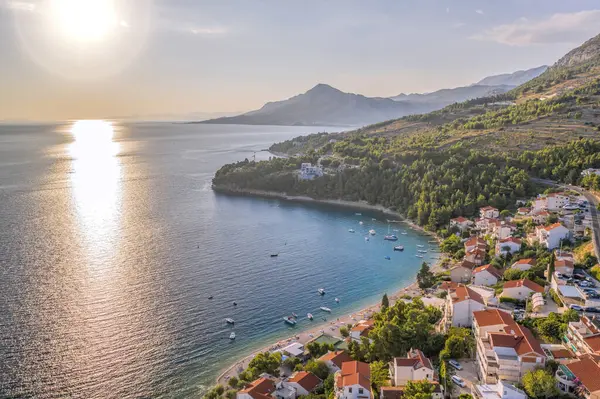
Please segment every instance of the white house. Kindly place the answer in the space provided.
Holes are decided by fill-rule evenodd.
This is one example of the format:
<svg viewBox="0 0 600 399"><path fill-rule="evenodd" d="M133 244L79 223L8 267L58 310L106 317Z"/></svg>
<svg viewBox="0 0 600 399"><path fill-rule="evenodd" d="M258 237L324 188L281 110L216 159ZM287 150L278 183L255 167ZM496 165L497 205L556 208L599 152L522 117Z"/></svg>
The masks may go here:
<svg viewBox="0 0 600 399"><path fill-rule="evenodd" d="M517 300L524 301L533 293L544 293L544 288L536 283L528 279L522 279L520 280L515 280L506 282L503 287L502 297L512 298Z"/></svg>
<svg viewBox="0 0 600 399"><path fill-rule="evenodd" d="M486 218L490 219L499 217L499 213L498 209L490 206L485 206L487 207L480 208L480 217L482 218Z"/></svg>
<svg viewBox="0 0 600 399"><path fill-rule="evenodd" d="M516 230L517 229L515 225L509 223L503 222L501 222L494 225L493 232L495 238L500 239L504 239L510 237Z"/></svg>
<svg viewBox="0 0 600 399"><path fill-rule="evenodd" d="M444 312L442 324L447 330L450 326L459 327L469 327L472 323L472 315L474 311L482 310L485 309L485 303L481 295L464 285L460 284L454 289L449 289L446 299L446 304L444 308Z"/></svg>
<svg viewBox="0 0 600 399"><path fill-rule="evenodd" d="M395 386L404 386L410 381L417 381L426 380L431 382L435 381L435 371L430 360L418 349L411 349L408 353L406 358L401 358L397 357L392 359L390 363L390 376L392 381Z"/></svg>
<svg viewBox="0 0 600 399"><path fill-rule="evenodd" d="M352 359L345 351L341 350L339 351L332 351L320 357L319 360L323 361L328 367L331 373L334 373L340 370L343 363L352 361Z"/></svg>
<svg viewBox="0 0 600 399"><path fill-rule="evenodd" d="M557 259L554 263L554 267L555 271L567 276L572 276L574 269L574 264L572 260L562 259Z"/></svg>
<svg viewBox="0 0 600 399"><path fill-rule="evenodd" d="M527 394L523 391L517 388L513 385L501 380L496 383L492 384L475 385L475 394L477 398L486 399L528 399Z"/></svg>
<svg viewBox="0 0 600 399"><path fill-rule="evenodd" d="M486 250L487 246L487 242L483 239L476 236L472 236L464 242L464 247L465 253L467 253L473 250L478 248Z"/></svg>
<svg viewBox="0 0 600 399"><path fill-rule="evenodd" d="M582 176L595 175L599 175L600 177L600 169L589 168L582 171L581 174Z"/></svg>
<svg viewBox="0 0 600 399"><path fill-rule="evenodd" d="M532 217L532 220L537 224L545 224L550 216L551 215L548 211L544 210L540 210L540 211L535 212Z"/></svg>
<svg viewBox="0 0 600 399"><path fill-rule="evenodd" d="M480 247L473 249L465 253L464 260L469 262L475 265L482 265L485 261L486 256L488 252L484 249Z"/></svg>
<svg viewBox="0 0 600 399"><path fill-rule="evenodd" d="M502 277L502 273L492 265L488 264L483 266L478 267L473 270L472 279L472 284L476 285L491 286L496 284Z"/></svg>
<svg viewBox="0 0 600 399"><path fill-rule="evenodd" d="M374 398L371 391L370 368L369 363L366 363L355 361L344 362L340 371L335 374L334 383L334 389L336 398L341 399L369 399Z"/></svg>
<svg viewBox="0 0 600 399"><path fill-rule="evenodd" d="M236 399L267 399L272 398L272 394L276 391L276 387L274 381L270 379L265 377L261 377L251 383L243 389L239 391L236 395Z"/></svg>
<svg viewBox="0 0 600 399"><path fill-rule="evenodd" d="M465 260L463 260L460 264L450 269L450 277L452 282L459 283L467 283L471 281L472 277L472 273L477 265L475 263Z"/></svg>
<svg viewBox="0 0 600 399"><path fill-rule="evenodd" d="M468 230L473 224L474 223L470 220L461 216L460 217L454 218L450 220L450 226L453 227L457 227L459 230L464 231Z"/></svg>
<svg viewBox="0 0 600 399"><path fill-rule="evenodd" d="M349 332L350 338L360 343L362 337L368 337L368 334L373 330L374 326L374 320L367 320L369 321L362 320L352 327Z"/></svg>
<svg viewBox="0 0 600 399"><path fill-rule="evenodd" d="M551 193L546 195L546 209L553 211L561 209L565 205L569 202L569 197L563 193Z"/></svg>
<svg viewBox="0 0 600 399"><path fill-rule="evenodd" d="M562 240L567 240L571 238L570 231L560 223L556 223L549 226L541 226L536 228L536 235L537 239L541 244L545 246L550 250L555 248L559 248Z"/></svg>
<svg viewBox="0 0 600 399"><path fill-rule="evenodd" d="M519 207L517 211L518 215L525 216L523 215L527 215L531 212L531 208L527 207Z"/></svg>
<svg viewBox="0 0 600 399"><path fill-rule="evenodd" d="M302 163L301 166L299 175L300 179L305 180L311 180L316 177L320 177L323 176L323 171L321 167L319 166L314 166L310 163Z"/></svg>
<svg viewBox="0 0 600 399"><path fill-rule="evenodd" d="M507 238L498 240L496 244L495 251L498 256L507 254L508 253L512 254L518 252L521 248L522 241L518 238L512 237Z"/></svg>
<svg viewBox="0 0 600 399"><path fill-rule="evenodd" d="M522 271L526 271L531 269L536 263L535 259L527 258L523 258L525 259L520 259L513 263L511 266L512 269L516 269Z"/></svg>
<svg viewBox="0 0 600 399"><path fill-rule="evenodd" d="M292 390L295 394L295 398L308 395L321 385L322 381L312 373L304 371L300 371L294 373L287 381L281 382L285 387Z"/></svg>
<svg viewBox="0 0 600 399"><path fill-rule="evenodd" d="M540 196L539 197L535 199L532 203L532 211L535 213L542 211L547 210L547 202L546 197Z"/></svg>

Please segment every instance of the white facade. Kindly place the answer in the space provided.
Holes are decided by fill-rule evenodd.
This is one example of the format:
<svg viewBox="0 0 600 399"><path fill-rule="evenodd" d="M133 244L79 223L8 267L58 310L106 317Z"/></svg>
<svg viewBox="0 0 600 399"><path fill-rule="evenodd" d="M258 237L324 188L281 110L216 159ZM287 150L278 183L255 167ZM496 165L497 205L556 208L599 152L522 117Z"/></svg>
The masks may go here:
<svg viewBox="0 0 600 399"><path fill-rule="evenodd" d="M533 266L533 261L531 260L527 260L523 259L516 262L511 265L511 269L516 269L521 271L525 271L530 270Z"/></svg>
<svg viewBox="0 0 600 399"><path fill-rule="evenodd" d="M518 240L511 240L509 237L508 239L500 240L496 243L496 247L495 249L496 255L504 255L508 253L512 254L518 252L521 248L521 242Z"/></svg>
<svg viewBox="0 0 600 399"><path fill-rule="evenodd" d="M500 380L495 384L475 385L475 392L476 397L484 399L527 399L526 393L510 384L507 383Z"/></svg>
<svg viewBox="0 0 600 399"><path fill-rule="evenodd" d="M520 287L504 288L501 296L516 299L516 300L525 301L529 296L538 291L531 290L530 288L523 286Z"/></svg>
<svg viewBox="0 0 600 399"><path fill-rule="evenodd" d="M483 270L481 271L475 272L473 275L472 283L475 285L491 286L497 284L498 280L498 277L491 273L487 270Z"/></svg>
<svg viewBox="0 0 600 399"><path fill-rule="evenodd" d="M364 387L358 384L353 384L355 385L345 386L336 393L336 397L339 399L368 399L372 398L370 391Z"/></svg>
<svg viewBox="0 0 600 399"><path fill-rule="evenodd" d="M467 283L471 281L472 277L472 268L467 267L459 265L450 270L450 277L452 282L461 283Z"/></svg>
<svg viewBox="0 0 600 399"><path fill-rule="evenodd" d="M489 207L480 208L480 217L482 218L486 218L490 219L499 217L499 213L498 209L488 206Z"/></svg>
<svg viewBox="0 0 600 399"><path fill-rule="evenodd" d="M569 197L560 193L551 193L553 194L548 194L546 198L546 205L547 209L553 211L561 209L561 208L569 202Z"/></svg>
<svg viewBox="0 0 600 399"><path fill-rule="evenodd" d="M299 177L303 180L310 180L316 177L318 177L323 176L323 172L322 168L318 166L314 166L310 163L302 163L301 165Z"/></svg>
<svg viewBox="0 0 600 399"><path fill-rule="evenodd" d="M558 223L545 227L537 227L536 232L537 240L543 245L550 250L560 247L562 240L570 239L570 231L565 227Z"/></svg>

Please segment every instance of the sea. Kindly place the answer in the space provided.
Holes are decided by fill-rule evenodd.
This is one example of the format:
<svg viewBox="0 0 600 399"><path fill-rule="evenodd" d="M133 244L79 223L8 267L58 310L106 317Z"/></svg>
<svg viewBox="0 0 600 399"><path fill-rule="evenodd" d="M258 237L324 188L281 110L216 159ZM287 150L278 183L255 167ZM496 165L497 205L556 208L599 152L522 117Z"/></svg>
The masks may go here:
<svg viewBox="0 0 600 399"><path fill-rule="evenodd" d="M439 254L432 250L421 259L416 256L420 244L428 248L430 238L400 223L388 224L382 214L321 205L217 194L211 190L211 180L219 166L246 158L260 160L273 156L265 150L272 143L333 128L214 125L171 123L127 123L96 121L78 121L47 125L0 125L0 398L200 398L224 368L254 351L311 326L307 312L321 318L320 305L332 308L331 319L379 301L383 293L391 293L413 281L422 261L433 262ZM281 319L294 312L299 315L298 325L291 327ZM384 234L396 228L399 239L395 244L383 240ZM405 252L394 252L392 246L401 244ZM317 288L325 288L326 296L317 295ZM228 325L224 318L234 318L235 326ZM369 229L378 233L365 241ZM228 339L233 330L237 339Z"/></svg>

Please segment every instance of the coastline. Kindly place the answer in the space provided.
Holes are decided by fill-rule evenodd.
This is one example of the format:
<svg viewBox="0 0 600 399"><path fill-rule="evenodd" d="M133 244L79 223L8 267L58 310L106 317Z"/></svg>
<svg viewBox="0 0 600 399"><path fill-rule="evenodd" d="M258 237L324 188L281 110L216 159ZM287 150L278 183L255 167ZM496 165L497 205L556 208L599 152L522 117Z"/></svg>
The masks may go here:
<svg viewBox="0 0 600 399"><path fill-rule="evenodd" d="M355 311L349 314L327 323L322 322L306 329L298 331L294 334L253 352L246 356L235 361L220 373L216 379L216 384L220 384L226 387L230 378L237 375L247 367L249 363L258 353L277 350L297 341L303 345L317 338L324 333L342 340L339 334L339 327L349 324L353 324L362 319L367 319L374 313L378 311L381 305L376 303ZM395 218L392 222L400 222L409 225L410 227L434 238L438 245L442 241L437 234L426 230L407 219L398 213L380 205L372 205L365 202L358 202L339 200L324 200L303 196L292 196L279 192L244 189L245 190L213 186L213 191L229 195L248 196L282 200L301 203L324 204L352 209L378 212ZM416 280L389 296L390 304L394 303L406 295L414 297L423 295L423 291L418 286ZM443 270L441 266L442 255L434 264L430 265L431 271L435 273Z"/></svg>

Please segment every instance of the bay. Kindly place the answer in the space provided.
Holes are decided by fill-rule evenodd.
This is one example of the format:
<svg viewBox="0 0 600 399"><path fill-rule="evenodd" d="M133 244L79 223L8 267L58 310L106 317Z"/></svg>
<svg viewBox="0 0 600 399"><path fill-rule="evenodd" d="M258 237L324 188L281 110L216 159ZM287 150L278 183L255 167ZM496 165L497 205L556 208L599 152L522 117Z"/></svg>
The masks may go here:
<svg viewBox="0 0 600 399"><path fill-rule="evenodd" d="M380 215L320 205L218 195L209 188L214 173L222 164L249 158L266 159L271 155L260 151L276 141L332 128L200 125L162 123L110 124L100 123L0 126L0 397L136 398L141 397L183 398L200 396L223 368L250 352L311 325L302 316L323 306L331 307L333 318L379 300L384 291L390 293L413 281L422 260L433 262L434 252L417 259L417 245L427 245L428 237L398 224L409 233L394 244L382 240L389 227ZM293 311L302 317L296 328L285 325L281 319ZM363 238L371 227L379 233L367 243ZM399 243L407 248L402 254L391 249ZM315 293L319 286L328 289L324 298ZM235 328L225 324L225 317L236 319ZM232 329L238 335L234 343L227 338Z"/></svg>

